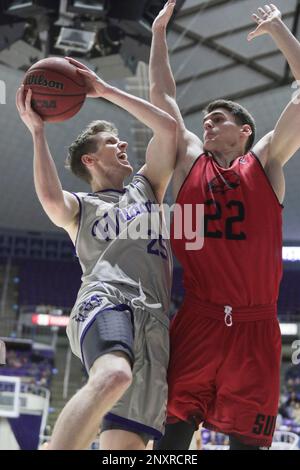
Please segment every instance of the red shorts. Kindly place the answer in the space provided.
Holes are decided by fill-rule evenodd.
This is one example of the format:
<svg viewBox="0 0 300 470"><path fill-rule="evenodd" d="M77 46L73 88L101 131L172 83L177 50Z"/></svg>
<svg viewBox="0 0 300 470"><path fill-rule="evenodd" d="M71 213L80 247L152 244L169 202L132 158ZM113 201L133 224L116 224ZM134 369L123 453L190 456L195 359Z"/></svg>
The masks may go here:
<svg viewBox="0 0 300 470"><path fill-rule="evenodd" d="M228 325L232 317L232 326L226 326L224 307L205 304L194 300L186 300L171 323L171 355L168 375L169 385L168 422L174 422L178 420L204 422L205 427L236 437L245 444L269 447L271 445L279 403L281 349L281 335L276 313L276 306L263 306L245 309L233 308L231 314L226 319Z"/></svg>

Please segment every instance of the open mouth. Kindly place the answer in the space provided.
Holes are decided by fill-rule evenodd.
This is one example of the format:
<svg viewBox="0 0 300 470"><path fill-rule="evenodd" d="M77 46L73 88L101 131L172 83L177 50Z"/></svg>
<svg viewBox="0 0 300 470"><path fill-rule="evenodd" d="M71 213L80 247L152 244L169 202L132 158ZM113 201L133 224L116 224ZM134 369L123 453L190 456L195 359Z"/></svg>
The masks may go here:
<svg viewBox="0 0 300 470"><path fill-rule="evenodd" d="M127 161L127 154L126 153L122 153L118 155L118 159L121 160L125 161L126 159Z"/></svg>

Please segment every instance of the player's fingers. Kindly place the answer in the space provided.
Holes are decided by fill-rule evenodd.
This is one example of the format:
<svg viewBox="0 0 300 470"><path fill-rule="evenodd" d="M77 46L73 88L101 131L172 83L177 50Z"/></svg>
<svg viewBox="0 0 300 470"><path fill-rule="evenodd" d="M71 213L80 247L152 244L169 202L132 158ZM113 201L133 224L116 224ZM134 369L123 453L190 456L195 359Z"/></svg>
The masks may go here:
<svg viewBox="0 0 300 470"><path fill-rule="evenodd" d="M15 102L16 106L19 112L20 112L19 98L20 92L20 88L18 88L17 93L16 91Z"/></svg>
<svg viewBox="0 0 300 470"><path fill-rule="evenodd" d="M247 37L247 40L250 41L255 37L256 37L256 30L255 30L251 32L250 32Z"/></svg>
<svg viewBox="0 0 300 470"><path fill-rule="evenodd" d="M66 56L65 59L70 63L74 65L80 69L85 70L89 70L88 67L83 64L75 59L74 59L70 57Z"/></svg>
<svg viewBox="0 0 300 470"><path fill-rule="evenodd" d="M27 111L31 111L31 102L32 94L32 90L29 88L26 95L25 102L25 110Z"/></svg>
<svg viewBox="0 0 300 470"><path fill-rule="evenodd" d="M77 70L79 74L80 74L84 77L91 80L96 80L97 78L95 74L91 71L89 70L79 69Z"/></svg>
<svg viewBox="0 0 300 470"><path fill-rule="evenodd" d="M81 69L82 68L78 69L78 72L86 75L90 74L88 75L93 75L93 72L89 71L91 70Z"/></svg>
<svg viewBox="0 0 300 470"><path fill-rule="evenodd" d="M18 109L21 113L25 111L24 100L24 85L22 85L18 90L16 96L16 104Z"/></svg>
<svg viewBox="0 0 300 470"><path fill-rule="evenodd" d="M267 18L268 15L266 11L261 7L258 8L258 13L260 14L263 19Z"/></svg>
<svg viewBox="0 0 300 470"><path fill-rule="evenodd" d="M262 21L262 19L256 14L252 14L252 17L256 23L260 24Z"/></svg>

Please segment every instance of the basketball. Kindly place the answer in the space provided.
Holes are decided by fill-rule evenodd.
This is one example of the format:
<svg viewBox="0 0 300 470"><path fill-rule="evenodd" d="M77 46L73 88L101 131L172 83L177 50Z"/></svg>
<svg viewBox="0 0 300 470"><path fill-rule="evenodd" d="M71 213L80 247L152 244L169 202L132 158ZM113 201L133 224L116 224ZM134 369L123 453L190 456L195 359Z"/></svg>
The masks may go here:
<svg viewBox="0 0 300 470"><path fill-rule="evenodd" d="M77 72L76 67L69 63L66 59L57 57L51 57L39 61L30 67L25 76L23 82L26 92L30 87L32 90L32 108L41 116L44 121L51 122L60 122L71 118L79 111L83 104L86 96L86 89L83 77Z"/></svg>

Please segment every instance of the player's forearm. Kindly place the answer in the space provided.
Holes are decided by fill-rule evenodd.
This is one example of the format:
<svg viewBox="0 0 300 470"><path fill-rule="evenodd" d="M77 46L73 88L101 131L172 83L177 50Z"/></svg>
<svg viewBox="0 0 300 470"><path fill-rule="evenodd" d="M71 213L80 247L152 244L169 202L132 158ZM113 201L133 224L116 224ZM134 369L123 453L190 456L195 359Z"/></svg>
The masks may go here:
<svg viewBox="0 0 300 470"><path fill-rule="evenodd" d="M61 185L53 159L51 155L45 135L44 130L40 130L33 133L34 153L34 181L36 192L40 201L42 204L51 202L55 203L63 200L63 194Z"/></svg>
<svg viewBox="0 0 300 470"><path fill-rule="evenodd" d="M292 72L295 80L300 80L300 43L294 36L289 29L283 22L282 20L278 19L272 23L272 27L270 31L270 34L277 46L283 54L288 62Z"/></svg>
<svg viewBox="0 0 300 470"><path fill-rule="evenodd" d="M175 99L176 95L176 85L171 68L169 59L166 35L166 28L161 28L153 32L150 59L150 81L151 99L161 95L166 95Z"/></svg>
<svg viewBox="0 0 300 470"><path fill-rule="evenodd" d="M172 131L176 126L175 120L167 113L148 102L140 98L136 97L116 88L109 87L104 96L104 98L126 110L142 123L148 127L154 132L165 132L169 130Z"/></svg>

